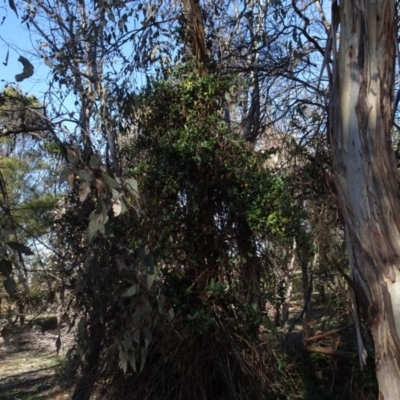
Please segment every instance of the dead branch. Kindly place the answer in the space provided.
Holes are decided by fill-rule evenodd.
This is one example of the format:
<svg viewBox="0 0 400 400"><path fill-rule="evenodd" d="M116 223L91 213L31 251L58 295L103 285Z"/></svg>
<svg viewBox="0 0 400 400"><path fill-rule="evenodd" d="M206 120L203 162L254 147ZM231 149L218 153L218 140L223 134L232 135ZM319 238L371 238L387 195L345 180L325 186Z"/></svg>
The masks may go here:
<svg viewBox="0 0 400 400"><path fill-rule="evenodd" d="M311 342L325 338L331 336L336 333L340 332L350 327L348 326L344 326L346 327L337 328L330 331L318 334L304 339L304 342Z"/></svg>
<svg viewBox="0 0 400 400"><path fill-rule="evenodd" d="M338 357L344 357L349 358L353 357L357 354L356 353L332 349L331 348L317 347L313 347L311 346L304 349L308 352L310 352L324 354L333 356Z"/></svg>

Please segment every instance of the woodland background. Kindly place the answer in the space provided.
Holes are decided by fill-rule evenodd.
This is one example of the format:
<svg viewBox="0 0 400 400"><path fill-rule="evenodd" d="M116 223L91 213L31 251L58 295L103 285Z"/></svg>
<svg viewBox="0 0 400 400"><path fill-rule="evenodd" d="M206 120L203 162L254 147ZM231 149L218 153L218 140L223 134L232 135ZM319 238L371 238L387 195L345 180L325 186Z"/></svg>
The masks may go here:
<svg viewBox="0 0 400 400"><path fill-rule="evenodd" d="M19 57L21 69L13 81L5 82L0 97L0 307L3 338L21 329L31 329L37 319L42 327L56 314L75 332L60 373L60 384L73 388L73 399L219 399L377 399L373 340L357 310L347 252L343 217L330 185L331 154L327 138L331 54L326 50L331 39L331 5L322 1L208 0L200 1L47 0L18 2L9 0L1 10L7 19L13 11L32 36L32 48L28 53L7 42L0 53L4 64ZM18 82L36 80L35 71L42 63L48 67L43 96L22 92ZM357 334L361 336L368 356L361 370L358 353ZM395 153L399 136L398 115L394 113L391 135ZM58 349L64 341L61 334L56 343Z"/></svg>

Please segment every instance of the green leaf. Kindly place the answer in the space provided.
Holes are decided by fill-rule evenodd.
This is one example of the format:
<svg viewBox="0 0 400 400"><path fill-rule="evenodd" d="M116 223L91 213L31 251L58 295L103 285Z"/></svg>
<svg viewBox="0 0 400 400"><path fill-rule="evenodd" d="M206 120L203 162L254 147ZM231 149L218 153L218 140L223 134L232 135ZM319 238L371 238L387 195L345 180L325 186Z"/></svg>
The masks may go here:
<svg viewBox="0 0 400 400"><path fill-rule="evenodd" d="M0 260L0 272L4 277L8 277L11 274L12 270L12 263L8 260L3 258L3 259Z"/></svg>
<svg viewBox="0 0 400 400"><path fill-rule="evenodd" d="M153 335L150 329L151 328L146 327L143 329L143 333L145 338L145 343L146 349L152 341L153 339Z"/></svg>
<svg viewBox="0 0 400 400"><path fill-rule="evenodd" d="M89 216L89 220L91 220L89 221L97 219L98 220L100 218L101 214L99 214L98 215L97 210L93 210Z"/></svg>
<svg viewBox="0 0 400 400"><path fill-rule="evenodd" d="M34 255L34 254L30 248L18 242L12 241L11 241L7 243L8 246L17 251L23 254L28 255Z"/></svg>
<svg viewBox="0 0 400 400"><path fill-rule="evenodd" d="M72 171L69 169L65 169L61 171L59 181L60 179L60 183L63 183L64 181L68 182L71 189L73 188L74 179L74 175Z"/></svg>
<svg viewBox="0 0 400 400"><path fill-rule="evenodd" d="M74 150L70 148L67 148L67 158L68 162L69 162L74 165L79 161L79 157L78 153Z"/></svg>
<svg viewBox="0 0 400 400"><path fill-rule="evenodd" d="M126 206L123 200L121 200L121 214L124 214L127 210Z"/></svg>
<svg viewBox="0 0 400 400"><path fill-rule="evenodd" d="M95 169L99 169L102 164L102 160L100 156L98 155L92 155L90 159L90 160L89 164L91 168Z"/></svg>
<svg viewBox="0 0 400 400"><path fill-rule="evenodd" d="M138 344L140 343L140 339L141 333L140 329L136 329L138 328L134 329L134 333L133 340ZM136 322L134 322L134 325L135 327L139 325L142 317L142 313L140 312L133 315L137 315Z"/></svg>
<svg viewBox="0 0 400 400"><path fill-rule="evenodd" d="M138 186L137 180L133 178L129 178L126 182L127 182L127 187L131 194L137 199L139 199L139 195Z"/></svg>
<svg viewBox="0 0 400 400"><path fill-rule="evenodd" d="M124 374L126 374L128 362L128 357L126 353L122 351L120 351L119 354L119 365L122 370L123 370Z"/></svg>
<svg viewBox="0 0 400 400"><path fill-rule="evenodd" d="M152 286L155 279L155 274L147 274L147 278L146 281L147 285L147 289L150 290Z"/></svg>
<svg viewBox="0 0 400 400"><path fill-rule="evenodd" d="M15 293L16 287L16 283L14 279L10 277L8 277L4 282L3 284L5 289L10 296L11 296Z"/></svg>
<svg viewBox="0 0 400 400"><path fill-rule="evenodd" d="M146 359L147 357L147 348L145 347L141 347L141 359L140 372L142 372L144 368Z"/></svg>
<svg viewBox="0 0 400 400"><path fill-rule="evenodd" d="M170 308L168 311L168 316L169 320L173 320L175 315L174 312L173 308Z"/></svg>
<svg viewBox="0 0 400 400"><path fill-rule="evenodd" d="M75 178L75 176L72 172L68 177L68 183L71 190L74 188Z"/></svg>
<svg viewBox="0 0 400 400"><path fill-rule="evenodd" d="M108 187L116 189L120 186L117 181L108 175L104 173L103 176L104 181Z"/></svg>
<svg viewBox="0 0 400 400"><path fill-rule="evenodd" d="M85 169L83 169L79 171L79 177L83 180L87 182L91 182L93 181L93 177L91 173L87 170Z"/></svg>
<svg viewBox="0 0 400 400"><path fill-rule="evenodd" d="M103 203L102 201L102 211L99 218L99 223L105 225L107 223L109 219L108 214L108 208L104 201Z"/></svg>
<svg viewBox="0 0 400 400"><path fill-rule="evenodd" d="M121 294L121 297L130 297L136 294L137 294L138 289L137 285L134 285L130 287L125 291Z"/></svg>
<svg viewBox="0 0 400 400"><path fill-rule="evenodd" d="M95 235L99 229L99 219L95 218L97 219L90 220L88 227L88 239L89 243L92 241Z"/></svg>
<svg viewBox="0 0 400 400"><path fill-rule="evenodd" d="M78 193L80 202L82 203L86 200L88 196L91 192L90 184L87 182L82 182L79 186Z"/></svg>
<svg viewBox="0 0 400 400"><path fill-rule="evenodd" d="M136 356L134 350L130 355L128 361L129 359L129 363L134 372L138 373L137 372L136 361Z"/></svg>
<svg viewBox="0 0 400 400"><path fill-rule="evenodd" d="M103 235L105 235L105 225L104 223L100 223L98 227L98 231Z"/></svg>
<svg viewBox="0 0 400 400"><path fill-rule="evenodd" d="M114 189L111 189L112 193L112 198L113 200L117 200L121 197L121 193L118 191Z"/></svg>

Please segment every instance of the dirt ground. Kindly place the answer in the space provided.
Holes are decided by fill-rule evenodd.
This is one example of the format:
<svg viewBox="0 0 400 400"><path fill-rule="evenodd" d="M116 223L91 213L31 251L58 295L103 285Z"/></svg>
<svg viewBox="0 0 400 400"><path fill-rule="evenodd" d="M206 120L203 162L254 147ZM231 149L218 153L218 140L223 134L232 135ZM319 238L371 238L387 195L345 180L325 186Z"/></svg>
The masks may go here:
<svg viewBox="0 0 400 400"><path fill-rule="evenodd" d="M62 362L72 340L72 335L67 333L67 328L61 329L61 335L62 345L58 356L56 350L57 331L47 332L43 335L39 330L29 327L14 334L9 343L4 343L0 337L0 400L53 400L70 399L72 394L68 391L60 388L57 384L57 371Z"/></svg>

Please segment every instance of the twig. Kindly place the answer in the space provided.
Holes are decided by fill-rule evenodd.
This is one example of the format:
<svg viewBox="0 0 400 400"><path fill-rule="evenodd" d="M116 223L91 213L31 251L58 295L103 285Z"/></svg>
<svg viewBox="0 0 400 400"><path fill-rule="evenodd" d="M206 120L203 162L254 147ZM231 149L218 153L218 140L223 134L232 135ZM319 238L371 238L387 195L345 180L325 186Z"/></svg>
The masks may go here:
<svg viewBox="0 0 400 400"><path fill-rule="evenodd" d="M334 334L342 331L352 326L352 324L344 327L334 329L330 331L325 332L320 334L315 335L304 339L304 342L310 342L322 339L330 336Z"/></svg>
<svg viewBox="0 0 400 400"><path fill-rule="evenodd" d="M311 352L329 355L339 357L344 357L349 358L353 357L357 354L356 353L332 349L330 348L319 347L315 347L309 346L311 347L306 347L305 349L307 352Z"/></svg>

